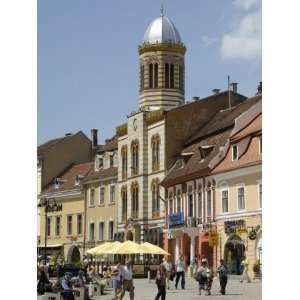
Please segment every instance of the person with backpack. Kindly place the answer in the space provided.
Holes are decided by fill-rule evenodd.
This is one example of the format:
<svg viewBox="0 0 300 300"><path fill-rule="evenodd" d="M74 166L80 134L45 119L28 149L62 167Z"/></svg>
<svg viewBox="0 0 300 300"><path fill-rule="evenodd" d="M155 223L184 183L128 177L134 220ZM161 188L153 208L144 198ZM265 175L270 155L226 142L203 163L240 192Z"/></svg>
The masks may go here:
<svg viewBox="0 0 300 300"><path fill-rule="evenodd" d="M155 281L158 289L158 292L155 298L155 300L159 300L161 297L161 300L165 300L166 298L166 283L167 273L164 265L162 263L157 270L156 279Z"/></svg>
<svg viewBox="0 0 300 300"><path fill-rule="evenodd" d="M226 287L228 279L228 269L223 259L221 259L220 262L220 266L219 266L217 271L219 275L220 289L221 294L224 295L225 295L226 291Z"/></svg>
<svg viewBox="0 0 300 300"><path fill-rule="evenodd" d="M198 282L199 286L199 295L201 295L202 290L206 291L207 289L208 280L207 267L207 260L202 258L201 263L196 272L195 276L195 280Z"/></svg>

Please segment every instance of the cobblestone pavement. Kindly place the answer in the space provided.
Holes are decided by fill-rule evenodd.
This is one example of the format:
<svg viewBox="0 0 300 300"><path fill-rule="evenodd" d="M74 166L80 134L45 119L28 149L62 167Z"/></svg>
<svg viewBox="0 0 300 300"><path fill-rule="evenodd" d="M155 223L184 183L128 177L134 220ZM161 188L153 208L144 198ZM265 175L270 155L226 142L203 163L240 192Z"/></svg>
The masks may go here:
<svg viewBox="0 0 300 300"><path fill-rule="evenodd" d="M167 292L166 300L189 300L198 299L219 300L223 299L230 300L261 300L261 283L260 281L249 283L241 283L236 279L229 279L226 292L228 293L223 296L219 293L219 284L218 279L215 279L212 288L212 296L198 295L198 288L197 283L195 280L187 278L186 281L186 289L184 290L179 289L175 291L174 284L175 283L171 283L170 288ZM147 279L134 279L135 291L135 300L154 300L157 290L156 286L153 280L149 284ZM98 297L94 297L93 300L113 300L113 294L112 290L105 291L108 294ZM129 295L127 291L123 300L129 300Z"/></svg>

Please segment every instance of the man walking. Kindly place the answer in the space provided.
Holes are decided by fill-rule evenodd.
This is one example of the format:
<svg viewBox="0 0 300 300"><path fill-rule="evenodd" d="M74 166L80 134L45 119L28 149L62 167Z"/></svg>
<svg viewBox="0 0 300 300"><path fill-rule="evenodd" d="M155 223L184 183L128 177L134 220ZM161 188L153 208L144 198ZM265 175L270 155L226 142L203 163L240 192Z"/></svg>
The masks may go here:
<svg viewBox="0 0 300 300"><path fill-rule="evenodd" d="M130 300L134 300L134 295L133 276L133 269L132 262L131 258L128 258L124 266L120 267L120 272L122 279L123 283L121 291L119 295L119 300L122 300L124 296L126 291L129 291Z"/></svg>
<svg viewBox="0 0 300 300"><path fill-rule="evenodd" d="M220 290L221 294L224 295L225 295L226 291L226 287L228 279L228 270L223 259L220 260L220 265L217 270L219 274Z"/></svg>
<svg viewBox="0 0 300 300"><path fill-rule="evenodd" d="M243 267L243 271L242 278L240 282L243 283L244 279L246 278L248 283L250 283L251 282L250 277L248 273L249 269L249 261L247 257L245 255L241 263L241 264Z"/></svg>
<svg viewBox="0 0 300 300"><path fill-rule="evenodd" d="M175 265L176 267L176 278L175 287L177 290L179 280L181 276L181 288L184 289L185 289L185 266L182 255L181 255L178 260L177 260Z"/></svg>
<svg viewBox="0 0 300 300"><path fill-rule="evenodd" d="M170 288L169 283L171 275L172 269L172 264L169 258L167 257L165 257L163 263L163 265L166 271L166 277L167 289L169 289Z"/></svg>

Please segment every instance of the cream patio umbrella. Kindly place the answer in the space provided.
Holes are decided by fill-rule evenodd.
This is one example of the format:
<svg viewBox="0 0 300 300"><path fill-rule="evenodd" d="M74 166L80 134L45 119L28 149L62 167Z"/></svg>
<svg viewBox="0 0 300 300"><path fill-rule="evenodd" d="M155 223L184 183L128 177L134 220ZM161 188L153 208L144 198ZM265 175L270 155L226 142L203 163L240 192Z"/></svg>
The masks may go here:
<svg viewBox="0 0 300 300"><path fill-rule="evenodd" d="M99 256L102 255L107 254L107 250L112 249L110 248L115 247L122 243L116 241L114 242L107 242L103 244L88 250L87 253L88 254L95 256Z"/></svg>
<svg viewBox="0 0 300 300"><path fill-rule="evenodd" d="M106 251L105 250L105 254L142 254L143 252L139 244L136 243L128 240L113 247L112 247Z"/></svg>
<svg viewBox="0 0 300 300"><path fill-rule="evenodd" d="M163 255L171 255L171 254L167 252L158 246L152 244L147 242L146 242L142 244L141 243L140 248L144 255L145 254Z"/></svg>

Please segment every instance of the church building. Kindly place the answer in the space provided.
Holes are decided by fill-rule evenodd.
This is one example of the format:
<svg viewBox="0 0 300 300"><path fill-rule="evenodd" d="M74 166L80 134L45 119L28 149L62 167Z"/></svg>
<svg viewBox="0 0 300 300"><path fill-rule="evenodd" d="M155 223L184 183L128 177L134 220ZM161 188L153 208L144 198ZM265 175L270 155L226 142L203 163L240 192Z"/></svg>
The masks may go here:
<svg viewBox="0 0 300 300"><path fill-rule="evenodd" d="M209 97L188 102L185 101L185 58L186 48L177 29L172 21L162 13L147 27L142 43L138 46L139 62L139 103L137 111L130 113L127 117L127 122L117 127L116 132L118 140L118 189L120 194L118 204L118 240L132 240L136 242L143 242L147 241L163 247L163 235L167 233L167 206L165 190L160 184L180 153L184 142L194 132L202 126L220 110L228 108L228 92L216 92ZM233 104L241 102L247 98L232 91L230 98Z"/></svg>

